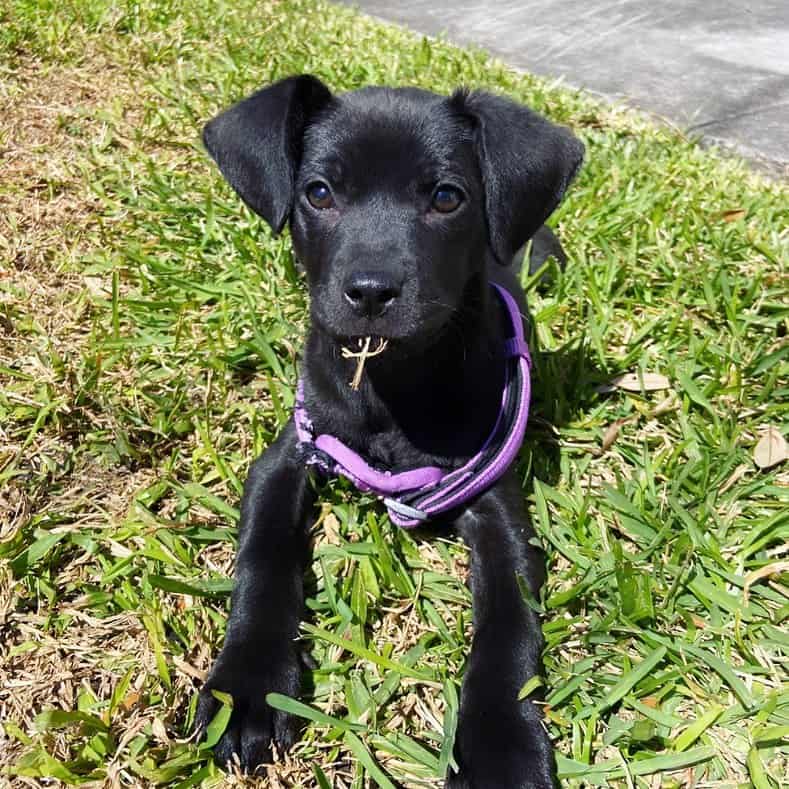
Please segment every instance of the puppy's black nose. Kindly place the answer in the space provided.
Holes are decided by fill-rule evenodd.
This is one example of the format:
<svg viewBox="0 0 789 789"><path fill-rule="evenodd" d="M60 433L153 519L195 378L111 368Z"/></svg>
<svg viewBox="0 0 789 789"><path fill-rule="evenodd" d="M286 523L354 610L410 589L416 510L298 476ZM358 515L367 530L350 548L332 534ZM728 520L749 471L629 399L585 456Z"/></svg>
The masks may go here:
<svg viewBox="0 0 789 789"><path fill-rule="evenodd" d="M381 316L391 304L401 294L401 283L390 274L383 272L355 272L346 280L344 288L344 296L356 314L370 318Z"/></svg>

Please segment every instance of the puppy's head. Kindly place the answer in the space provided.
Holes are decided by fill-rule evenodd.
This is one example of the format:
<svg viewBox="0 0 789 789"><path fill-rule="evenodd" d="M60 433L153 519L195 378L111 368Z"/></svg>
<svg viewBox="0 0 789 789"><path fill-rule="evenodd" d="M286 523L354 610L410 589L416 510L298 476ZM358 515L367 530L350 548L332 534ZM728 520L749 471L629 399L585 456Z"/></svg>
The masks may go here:
<svg viewBox="0 0 789 789"><path fill-rule="evenodd" d="M555 126L529 109L493 94L458 91L450 98L415 89L369 88L337 96L311 75L288 78L250 96L207 123L203 142L232 187L278 233L289 220L295 252L306 270L310 288L313 323L340 341L367 336L385 337L403 346L420 345L437 335L483 284L489 259L505 265L554 210L583 160L583 145L566 129Z"/></svg>

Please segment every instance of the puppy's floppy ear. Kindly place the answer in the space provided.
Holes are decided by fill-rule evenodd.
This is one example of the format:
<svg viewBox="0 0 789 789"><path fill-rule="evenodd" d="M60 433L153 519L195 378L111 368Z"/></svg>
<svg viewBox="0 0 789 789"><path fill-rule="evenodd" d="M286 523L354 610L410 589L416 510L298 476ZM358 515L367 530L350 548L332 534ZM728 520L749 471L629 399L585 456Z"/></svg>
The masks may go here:
<svg viewBox="0 0 789 789"><path fill-rule="evenodd" d="M557 206L568 186L578 171L583 160L584 146L568 129L555 125L525 106L489 93L457 91L451 99L453 106L473 122L475 133L475 140L485 191L485 206L491 247L498 262L507 265L520 247L531 238Z"/></svg>
<svg viewBox="0 0 789 789"><path fill-rule="evenodd" d="M249 207L266 220L276 233L280 232L288 219L294 196L294 179L300 162L303 133L312 116L330 103L332 96L327 86L308 74L285 79L255 93L226 110L208 123L203 132L203 143L226 179Z"/></svg>

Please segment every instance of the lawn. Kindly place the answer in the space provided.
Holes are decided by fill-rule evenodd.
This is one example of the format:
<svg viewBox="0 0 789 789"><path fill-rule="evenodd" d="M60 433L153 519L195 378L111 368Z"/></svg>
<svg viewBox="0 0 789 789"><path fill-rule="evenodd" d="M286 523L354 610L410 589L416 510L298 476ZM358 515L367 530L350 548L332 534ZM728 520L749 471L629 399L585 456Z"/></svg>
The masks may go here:
<svg viewBox="0 0 789 789"><path fill-rule="evenodd" d="M586 167L553 219L571 260L543 293L528 283L536 333L536 400L520 468L524 492L550 567L544 598L546 724L555 742L559 772L566 786L786 786L789 761L787 486L787 466L754 461L757 442L788 431L787 189L645 117L508 68L480 53L428 40L319 1L6 0L0 7L0 710L0 781L15 786L70 784L213 786L228 780L189 734L197 687L221 644L228 604L238 502L247 467L289 417L306 317L306 295L288 245L242 207L200 149L200 125L220 109L262 84L293 73L313 72L338 91L377 82L449 91L461 83L503 92L572 127L588 146ZM295 750L268 770L270 787L438 787L447 764L471 619L466 550L450 533L400 532L375 503L334 482L322 488L303 630L305 733Z"/></svg>

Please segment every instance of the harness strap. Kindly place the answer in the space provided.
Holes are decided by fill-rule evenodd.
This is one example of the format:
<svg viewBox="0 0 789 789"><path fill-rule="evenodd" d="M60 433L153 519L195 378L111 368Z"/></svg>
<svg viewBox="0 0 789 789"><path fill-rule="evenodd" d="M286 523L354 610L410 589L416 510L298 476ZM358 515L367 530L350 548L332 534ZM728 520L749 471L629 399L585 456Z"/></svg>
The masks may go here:
<svg viewBox="0 0 789 789"><path fill-rule="evenodd" d="M361 491L377 493L383 500L392 521L402 527L413 527L433 516L454 508L482 492L500 477L514 460L522 441L528 419L530 395L530 354L524 335L523 322L517 303L506 289L491 283L507 309L514 334L505 341L506 367L502 403L496 423L480 451L459 469L447 472L436 466L425 466L394 474L373 468L358 454L334 436L323 434L316 437L304 405L303 382L299 381L294 417L300 442L306 451L306 463L316 467L325 473L345 476Z"/></svg>
<svg viewBox="0 0 789 789"><path fill-rule="evenodd" d="M371 467L356 453L336 437L322 434L313 441L314 446L331 457L357 480L357 486L364 490L370 490L381 493L392 494L424 487L440 481L444 474L440 468L431 466L422 467L395 474L388 471L379 471Z"/></svg>

